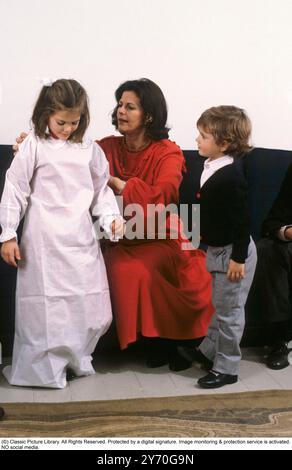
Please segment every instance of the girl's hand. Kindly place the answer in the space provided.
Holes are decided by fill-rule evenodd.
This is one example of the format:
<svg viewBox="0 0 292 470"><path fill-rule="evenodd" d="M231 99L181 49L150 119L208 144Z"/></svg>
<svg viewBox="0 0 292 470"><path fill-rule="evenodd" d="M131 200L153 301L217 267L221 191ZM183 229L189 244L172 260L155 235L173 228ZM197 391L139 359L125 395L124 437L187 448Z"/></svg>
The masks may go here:
<svg viewBox="0 0 292 470"><path fill-rule="evenodd" d="M3 243L1 249L1 255L4 261L10 265L17 268L17 261L21 260L21 256L18 243L17 242L15 238L14 238Z"/></svg>
<svg viewBox="0 0 292 470"><path fill-rule="evenodd" d="M13 151L16 153L18 150L19 144L21 144L25 138L26 138L28 134L24 132L22 132L16 139L16 141L17 143L13 145Z"/></svg>
<svg viewBox="0 0 292 470"><path fill-rule="evenodd" d="M114 237L114 239L122 238L125 233L125 224L122 218L117 218L112 222L111 227L112 233Z"/></svg>
<svg viewBox="0 0 292 470"><path fill-rule="evenodd" d="M108 186L117 194L122 194L123 191L126 184L126 182L117 177L111 176L110 177L108 182Z"/></svg>
<svg viewBox="0 0 292 470"><path fill-rule="evenodd" d="M227 278L232 282L238 282L245 277L245 264L238 263L230 259L229 265L227 273Z"/></svg>

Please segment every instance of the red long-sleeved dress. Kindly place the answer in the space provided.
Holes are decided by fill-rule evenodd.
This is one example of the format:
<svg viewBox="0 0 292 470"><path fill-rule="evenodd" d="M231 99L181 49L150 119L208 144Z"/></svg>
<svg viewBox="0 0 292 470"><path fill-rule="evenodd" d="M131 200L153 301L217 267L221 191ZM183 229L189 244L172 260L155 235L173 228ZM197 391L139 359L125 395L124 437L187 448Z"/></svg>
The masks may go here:
<svg viewBox="0 0 292 470"><path fill-rule="evenodd" d="M108 275L113 311L115 318L120 345L122 350L138 339L141 334L147 337L158 337L174 339L190 339L205 336L213 310L211 302L211 278L205 267L205 253L200 250L182 250L182 243L187 240L180 234L178 239L170 239L170 225L178 218L170 217L167 221L167 239L121 240L117 243L107 243L104 254ZM139 152L133 152L125 149L123 137L110 136L98 142L103 149L109 162L111 175L118 177L127 182L123 194L124 209L128 204L136 203L141 205L147 215L147 204L177 204L184 163L184 158L181 150L175 143L165 139L153 142L145 149ZM156 226L156 238L159 231Z"/></svg>

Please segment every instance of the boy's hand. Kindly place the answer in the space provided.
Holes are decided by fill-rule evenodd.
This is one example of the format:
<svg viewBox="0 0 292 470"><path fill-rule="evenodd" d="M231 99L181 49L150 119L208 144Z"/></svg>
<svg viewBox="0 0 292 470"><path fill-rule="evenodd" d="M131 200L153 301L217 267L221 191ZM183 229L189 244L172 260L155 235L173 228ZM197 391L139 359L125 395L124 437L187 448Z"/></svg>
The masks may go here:
<svg viewBox="0 0 292 470"><path fill-rule="evenodd" d="M238 263L230 259L229 265L227 273L227 278L232 282L238 282L245 277L245 264Z"/></svg>
<svg viewBox="0 0 292 470"><path fill-rule="evenodd" d="M16 139L16 141L17 143L13 145L13 151L16 153L18 150L19 144L21 144L25 138L26 138L28 134L24 132L22 132Z"/></svg>
<svg viewBox="0 0 292 470"><path fill-rule="evenodd" d="M117 218L112 222L111 227L112 233L114 237L114 239L117 239L122 238L125 232L125 224L122 218Z"/></svg>
<svg viewBox="0 0 292 470"><path fill-rule="evenodd" d="M18 243L17 242L15 238L14 238L3 243L1 249L1 255L4 261L10 265L17 268L17 261L21 260L21 256Z"/></svg>

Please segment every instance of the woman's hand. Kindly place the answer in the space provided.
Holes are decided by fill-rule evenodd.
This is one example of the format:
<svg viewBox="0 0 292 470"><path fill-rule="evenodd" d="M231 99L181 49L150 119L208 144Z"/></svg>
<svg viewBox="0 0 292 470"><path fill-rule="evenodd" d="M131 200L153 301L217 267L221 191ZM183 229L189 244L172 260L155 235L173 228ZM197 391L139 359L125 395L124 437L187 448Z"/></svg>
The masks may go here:
<svg viewBox="0 0 292 470"><path fill-rule="evenodd" d="M234 282L238 282L245 277L245 264L238 263L230 259L229 265L227 273L227 277L230 281Z"/></svg>
<svg viewBox="0 0 292 470"><path fill-rule="evenodd" d="M28 134L24 132L22 132L16 139L16 141L17 143L13 145L13 151L16 153L18 150L19 144L21 144L25 138L26 138Z"/></svg>
<svg viewBox="0 0 292 470"><path fill-rule="evenodd" d="M285 238L288 240L292 240L292 227L289 227L285 229L284 234Z"/></svg>
<svg viewBox="0 0 292 470"><path fill-rule="evenodd" d="M21 256L18 243L17 242L15 238L10 240L3 242L1 249L1 255L4 261L10 265L17 268L17 261L21 260Z"/></svg>
<svg viewBox="0 0 292 470"><path fill-rule="evenodd" d="M118 218L114 220L113 221L111 225L111 229L114 239L118 240L118 239L123 237L125 233L125 224L122 218Z"/></svg>
<svg viewBox="0 0 292 470"><path fill-rule="evenodd" d="M115 193L119 195L122 194L123 191L126 185L126 182L117 177L111 176L110 177L108 183L108 185Z"/></svg>

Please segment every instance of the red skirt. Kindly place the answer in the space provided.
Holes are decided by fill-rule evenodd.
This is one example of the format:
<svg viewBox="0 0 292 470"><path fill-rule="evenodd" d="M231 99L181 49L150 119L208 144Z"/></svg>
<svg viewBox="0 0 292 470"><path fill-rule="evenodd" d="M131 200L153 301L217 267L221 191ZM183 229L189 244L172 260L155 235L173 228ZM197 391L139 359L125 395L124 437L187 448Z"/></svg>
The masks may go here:
<svg viewBox="0 0 292 470"><path fill-rule="evenodd" d="M192 339L205 336L212 315L214 311L211 300L211 276L206 269L205 253L200 250L181 250L181 240L155 240L145 242L137 241L109 244L105 247L104 255L108 276L114 317L121 349L136 341L140 335L147 337L157 337L173 339Z"/></svg>

